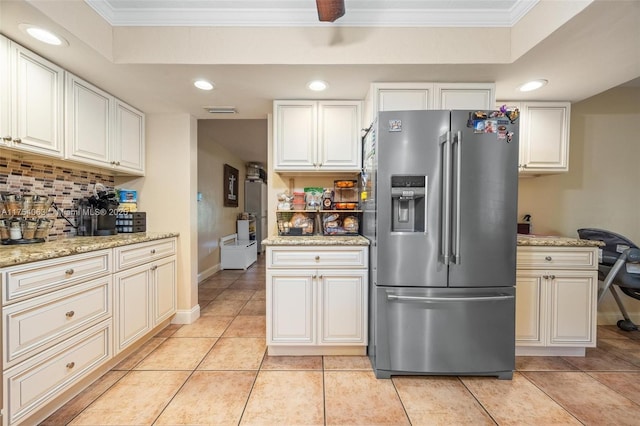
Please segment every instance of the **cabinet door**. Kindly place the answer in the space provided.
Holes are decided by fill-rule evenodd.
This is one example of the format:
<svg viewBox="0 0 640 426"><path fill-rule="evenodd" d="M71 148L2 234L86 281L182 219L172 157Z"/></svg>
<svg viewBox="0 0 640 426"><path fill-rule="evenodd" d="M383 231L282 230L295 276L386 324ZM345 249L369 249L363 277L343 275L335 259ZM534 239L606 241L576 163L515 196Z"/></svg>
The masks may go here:
<svg viewBox="0 0 640 426"><path fill-rule="evenodd" d="M494 84L486 83L440 83L435 85L435 109L456 110L482 110L493 109L495 101L494 88Z"/></svg>
<svg viewBox="0 0 640 426"><path fill-rule="evenodd" d="M143 336L152 329L151 306L151 293L150 289L151 271L149 265L144 265L115 274L114 279L115 294L114 298L115 304L115 334L116 338L115 345L115 353L118 353Z"/></svg>
<svg viewBox="0 0 640 426"><path fill-rule="evenodd" d="M128 105L116 99L115 102L115 116L113 146L113 159L116 169L138 175L143 175L145 170L145 117L143 113Z"/></svg>
<svg viewBox="0 0 640 426"><path fill-rule="evenodd" d="M361 102L347 101L323 101L318 104L318 161L320 170L325 171L335 170L340 171L359 171L361 162L360 130Z"/></svg>
<svg viewBox="0 0 640 426"><path fill-rule="evenodd" d="M432 93L430 89L381 89L378 94L378 111L392 111L415 110L425 110L432 109L431 97Z"/></svg>
<svg viewBox="0 0 640 426"><path fill-rule="evenodd" d="M11 118L11 101L12 97L11 80L10 43L8 39L0 35L0 146L9 146L12 139Z"/></svg>
<svg viewBox="0 0 640 426"><path fill-rule="evenodd" d="M279 171L314 171L318 165L317 154L317 101L274 101L274 170Z"/></svg>
<svg viewBox="0 0 640 426"><path fill-rule="evenodd" d="M266 301L267 311L266 315L267 321L267 344L303 345L315 343L315 298L314 294L315 290L314 282L317 273L313 270L284 270L282 271L267 271L267 278Z"/></svg>
<svg viewBox="0 0 640 426"><path fill-rule="evenodd" d="M516 333L516 344L526 346L544 346L546 334L545 331L545 286L544 288L545 280L542 279L543 272L539 271L534 271L518 270L516 280L516 321L515 325Z"/></svg>
<svg viewBox="0 0 640 426"><path fill-rule="evenodd" d="M520 130L520 146L523 172L532 174L562 172L568 172L569 134L570 104L565 102L527 102L522 104Z"/></svg>
<svg viewBox="0 0 640 426"><path fill-rule="evenodd" d="M13 43L15 65L11 67L15 72L12 83L15 98L13 136L14 147L19 149L62 158L63 150L63 89L64 85L63 76L63 69L25 49Z"/></svg>
<svg viewBox="0 0 640 426"><path fill-rule="evenodd" d="M152 270L153 301L153 326L157 325L163 321L169 318L176 312L177 306L177 280L176 257L173 256L154 262L150 269Z"/></svg>
<svg viewBox="0 0 640 426"><path fill-rule="evenodd" d="M65 158L76 160L100 166L110 166L109 160L112 155L110 151L111 129L110 124L112 120L114 97L85 81L67 73L66 121L65 136L66 149Z"/></svg>
<svg viewBox="0 0 640 426"><path fill-rule="evenodd" d="M319 344L329 345L350 344L366 344L367 331L367 272L363 270L318 270L319 290L319 333L320 339Z"/></svg>
<svg viewBox="0 0 640 426"><path fill-rule="evenodd" d="M567 271L553 271L549 280L549 312L548 316L550 327L549 346L564 346L595 347L596 314L597 296L597 272Z"/></svg>

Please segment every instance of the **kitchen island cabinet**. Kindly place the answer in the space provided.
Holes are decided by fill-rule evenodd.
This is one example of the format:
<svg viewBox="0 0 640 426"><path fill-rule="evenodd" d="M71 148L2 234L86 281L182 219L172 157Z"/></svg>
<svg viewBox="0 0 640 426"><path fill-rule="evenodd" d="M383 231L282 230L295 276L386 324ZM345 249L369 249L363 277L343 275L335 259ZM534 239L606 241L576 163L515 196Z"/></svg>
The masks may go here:
<svg viewBox="0 0 640 426"><path fill-rule="evenodd" d="M276 100L274 104L274 152L273 167L276 172L359 172L361 165L361 147L360 142L361 132L361 101L314 101Z"/></svg>
<svg viewBox="0 0 640 426"><path fill-rule="evenodd" d="M279 241L294 245L273 245L278 236L264 241L267 248L266 302L267 338L268 354L273 355L360 355L366 354L368 311L368 241L361 237L347 237L350 241L362 244L353 246L307 245L323 238L330 242L331 237L290 237ZM303 246L296 245L296 238L307 244ZM335 242L345 237L333 237Z"/></svg>
<svg viewBox="0 0 640 426"><path fill-rule="evenodd" d="M176 234L139 233L100 237L77 237L38 244L0 247L0 280L2 284L3 406L3 425L36 424L61 406L138 347L169 321L177 310L176 255Z"/></svg>
<svg viewBox="0 0 640 426"><path fill-rule="evenodd" d="M573 240L573 246L524 246L532 239L520 238L517 256L516 297L516 355L541 355L584 356L586 347L596 347L598 268L598 248L583 240ZM562 244L563 240L558 240L557 244Z"/></svg>

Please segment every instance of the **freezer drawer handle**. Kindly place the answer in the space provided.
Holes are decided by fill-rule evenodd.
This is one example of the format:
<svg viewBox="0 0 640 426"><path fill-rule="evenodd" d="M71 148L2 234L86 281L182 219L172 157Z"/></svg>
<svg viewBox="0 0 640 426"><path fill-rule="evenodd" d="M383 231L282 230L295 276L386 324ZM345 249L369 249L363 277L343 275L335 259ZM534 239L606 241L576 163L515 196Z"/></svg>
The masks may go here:
<svg viewBox="0 0 640 426"><path fill-rule="evenodd" d="M408 296L402 296L390 294L387 294L387 300L410 301L421 302L425 303L438 302L456 302L479 301L488 301L505 300L512 299L515 297L512 295L506 295L492 296L482 297L484 296L476 297L430 297Z"/></svg>

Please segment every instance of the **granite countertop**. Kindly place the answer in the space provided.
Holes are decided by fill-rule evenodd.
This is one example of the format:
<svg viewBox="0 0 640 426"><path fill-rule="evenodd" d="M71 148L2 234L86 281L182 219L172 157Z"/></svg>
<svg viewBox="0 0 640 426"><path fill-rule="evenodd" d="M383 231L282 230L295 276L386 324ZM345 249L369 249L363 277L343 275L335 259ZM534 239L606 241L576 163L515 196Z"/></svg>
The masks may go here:
<svg viewBox="0 0 640 426"><path fill-rule="evenodd" d="M528 235L522 234L518 234L517 239L517 246L543 246L566 247L600 247L605 245L605 243L601 241L589 240L575 238L556 236Z"/></svg>
<svg viewBox="0 0 640 426"><path fill-rule="evenodd" d="M275 246L311 246L315 245L322 246L369 246L369 240L362 236L326 236L318 235L316 236L272 236L262 241L262 244L266 246L270 245Z"/></svg>
<svg viewBox="0 0 640 426"><path fill-rule="evenodd" d="M131 233L108 236L78 237L72 237L59 239L48 242L40 243L17 245L0 245L0 267L4 267L43 260L116 247L161 239L180 236L179 234L170 232L163 233L141 232L143 233Z"/></svg>

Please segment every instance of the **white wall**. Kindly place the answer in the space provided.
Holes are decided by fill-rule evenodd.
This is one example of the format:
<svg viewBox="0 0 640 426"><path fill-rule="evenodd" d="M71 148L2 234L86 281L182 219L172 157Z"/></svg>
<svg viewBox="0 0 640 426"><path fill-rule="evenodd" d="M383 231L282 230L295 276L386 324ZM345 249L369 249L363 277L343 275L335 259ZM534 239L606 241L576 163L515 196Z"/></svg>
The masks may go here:
<svg viewBox="0 0 640 426"><path fill-rule="evenodd" d="M219 242L220 238L236 232L236 222L238 214L244 210L244 182L246 174L246 168L243 161L218 144L214 142L211 135L216 133L210 128L206 135L199 131L198 142L198 191L203 195L197 206L198 252L198 280L202 281L220 269L220 255ZM239 200L238 207L223 207L223 172L225 163L239 170Z"/></svg>
<svg viewBox="0 0 640 426"><path fill-rule="evenodd" d="M572 236L577 236L577 229L585 227L605 229L620 233L640 245L640 194L638 189L640 180L640 88L622 87L613 89L573 105L571 115L570 170L568 174L544 176L520 180L519 191L519 217L527 213L532 215L533 233ZM621 317L613 299L609 296L598 308L600 324L614 324ZM640 322L640 302L623 295L623 302L632 313L634 320Z"/></svg>
<svg viewBox="0 0 640 426"><path fill-rule="evenodd" d="M147 212L147 232L179 232L178 245L178 312L173 322L190 323L199 317L199 311L197 285L197 225L196 194L197 170L197 121L188 114L147 114L146 119L146 176L142 178L116 178L116 186L138 190L138 210Z"/></svg>

